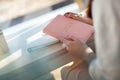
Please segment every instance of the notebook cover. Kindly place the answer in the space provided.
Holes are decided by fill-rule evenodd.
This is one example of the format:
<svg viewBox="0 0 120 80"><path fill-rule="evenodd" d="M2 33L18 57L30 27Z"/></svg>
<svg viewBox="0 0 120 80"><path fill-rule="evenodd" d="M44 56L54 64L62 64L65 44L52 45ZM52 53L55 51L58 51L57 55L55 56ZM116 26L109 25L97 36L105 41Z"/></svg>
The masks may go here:
<svg viewBox="0 0 120 80"><path fill-rule="evenodd" d="M56 38L60 40L66 39L68 35L70 35L76 37L76 38L85 42L86 42L93 32L94 30L92 26L82 22L72 19L66 17L62 15L60 15L56 16L44 29L43 32Z"/></svg>

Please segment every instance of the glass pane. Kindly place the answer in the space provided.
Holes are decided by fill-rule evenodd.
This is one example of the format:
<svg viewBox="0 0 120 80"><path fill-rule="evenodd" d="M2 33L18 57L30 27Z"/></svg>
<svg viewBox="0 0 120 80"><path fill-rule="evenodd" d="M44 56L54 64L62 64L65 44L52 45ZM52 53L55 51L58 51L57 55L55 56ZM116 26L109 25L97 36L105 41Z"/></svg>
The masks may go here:
<svg viewBox="0 0 120 80"><path fill-rule="evenodd" d="M88 0L75 0L77 3L80 9L81 10L85 9L87 5Z"/></svg>
<svg viewBox="0 0 120 80"><path fill-rule="evenodd" d="M19 23L23 21L23 19L26 20L24 19L28 20L32 18L34 18L41 15L56 9L69 4L73 2L73 0L0 0L0 27L1 25L0 29L2 27L12 26ZM15 21L11 23L12 22L8 22L12 20L13 20ZM25 17L26 16L28 17Z"/></svg>

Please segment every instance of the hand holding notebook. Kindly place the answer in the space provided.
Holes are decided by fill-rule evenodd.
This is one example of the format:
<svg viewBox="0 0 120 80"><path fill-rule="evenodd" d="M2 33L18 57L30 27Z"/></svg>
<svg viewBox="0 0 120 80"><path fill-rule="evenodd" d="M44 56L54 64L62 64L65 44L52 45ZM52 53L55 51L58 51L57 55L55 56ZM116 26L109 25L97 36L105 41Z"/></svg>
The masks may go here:
<svg viewBox="0 0 120 80"><path fill-rule="evenodd" d="M44 34L45 33L54 37L60 40L63 40L67 38L67 36L73 36L80 40L84 41L85 43L87 41L94 31L93 27L92 26L82 22L72 19L66 17L61 15L56 16L49 24L48 24L44 30Z"/></svg>

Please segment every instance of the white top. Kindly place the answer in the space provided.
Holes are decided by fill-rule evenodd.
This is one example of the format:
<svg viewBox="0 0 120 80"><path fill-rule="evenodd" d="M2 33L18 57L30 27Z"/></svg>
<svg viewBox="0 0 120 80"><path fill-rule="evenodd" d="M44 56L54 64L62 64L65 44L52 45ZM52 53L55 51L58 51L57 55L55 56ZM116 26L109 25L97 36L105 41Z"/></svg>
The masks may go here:
<svg viewBox="0 0 120 80"><path fill-rule="evenodd" d="M89 71L90 69L90 73L93 79L94 80L120 80L120 62L120 9L119 11L120 0L94 0L93 3L93 18L95 30L96 49L97 53L97 59L92 62Z"/></svg>

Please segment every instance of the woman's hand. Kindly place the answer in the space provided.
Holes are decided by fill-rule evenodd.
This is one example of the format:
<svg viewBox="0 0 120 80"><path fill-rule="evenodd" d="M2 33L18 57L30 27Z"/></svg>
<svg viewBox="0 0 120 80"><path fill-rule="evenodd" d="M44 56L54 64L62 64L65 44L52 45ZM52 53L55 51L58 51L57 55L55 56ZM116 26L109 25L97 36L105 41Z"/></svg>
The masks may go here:
<svg viewBox="0 0 120 80"><path fill-rule="evenodd" d="M79 15L78 17L78 14L70 12L65 13L64 16L68 17L69 18L75 19L76 20L81 21L90 25L93 25L93 22L91 18L89 17L88 17L87 13L87 9L83 10ZM95 53L95 49L94 36L94 32L89 39L88 38L87 45L92 48ZM80 16L80 14L81 14L81 15Z"/></svg>
<svg viewBox="0 0 120 80"><path fill-rule="evenodd" d="M74 60L78 59L76 60L81 60L83 56L83 54L86 54L86 50L88 47L85 43L79 40L72 36L69 36L68 39L63 41L66 45L66 47L68 51L73 57Z"/></svg>
<svg viewBox="0 0 120 80"><path fill-rule="evenodd" d="M66 43L66 48L73 58L74 61L84 61L88 63L89 65L89 61L90 63L92 59L93 59L95 55L91 48L88 47L84 42L77 39L73 36L69 36L67 39L67 40L62 41L64 42L65 45Z"/></svg>
<svg viewBox="0 0 120 80"><path fill-rule="evenodd" d="M81 21L90 25L93 25L93 22L91 18L90 18L86 15L79 14L79 15L75 13L69 12L68 12L63 15L69 18L70 18ZM81 11L81 13L82 13L82 12ZM85 13L84 12L84 14L85 14Z"/></svg>

